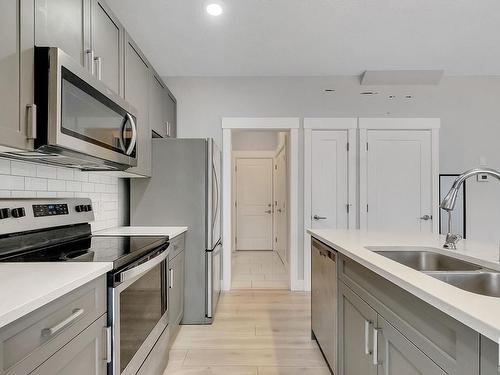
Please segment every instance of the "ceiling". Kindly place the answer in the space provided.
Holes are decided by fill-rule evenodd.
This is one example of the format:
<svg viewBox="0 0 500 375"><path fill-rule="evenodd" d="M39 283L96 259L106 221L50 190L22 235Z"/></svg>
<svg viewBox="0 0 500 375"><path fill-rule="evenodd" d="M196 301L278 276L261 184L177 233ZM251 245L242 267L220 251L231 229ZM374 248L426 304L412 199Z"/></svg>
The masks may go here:
<svg viewBox="0 0 500 375"><path fill-rule="evenodd" d="M225 0L225 13L219 17L208 16L204 11L205 0L108 0L109 4L158 71L163 76L292 76L357 75L366 70L444 69L446 75L500 75L500 0L244 0Z"/></svg>

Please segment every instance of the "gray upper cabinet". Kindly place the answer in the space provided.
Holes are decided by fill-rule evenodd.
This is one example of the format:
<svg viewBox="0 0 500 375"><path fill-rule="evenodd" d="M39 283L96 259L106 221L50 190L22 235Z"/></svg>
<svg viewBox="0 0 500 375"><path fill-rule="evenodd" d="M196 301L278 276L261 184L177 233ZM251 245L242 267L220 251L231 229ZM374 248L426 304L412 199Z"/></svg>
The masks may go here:
<svg viewBox="0 0 500 375"><path fill-rule="evenodd" d="M151 97L149 103L150 110L149 115L151 130L161 137L167 137L166 112L164 108L165 106L165 102L166 88L161 79L153 72L151 80Z"/></svg>
<svg viewBox="0 0 500 375"><path fill-rule="evenodd" d="M93 63L91 53L90 12L91 4L91 0L35 0L36 5L35 18L35 45L40 46L59 47L72 57L82 65L90 69Z"/></svg>
<svg viewBox="0 0 500 375"><path fill-rule="evenodd" d="M0 15L0 114L0 130L2 135L0 139L0 145L8 146L21 149L32 149L32 142L27 137L29 110L27 106L33 103L33 58L34 34L33 30L34 24L34 1L25 0L3 0Z"/></svg>
<svg viewBox="0 0 500 375"><path fill-rule="evenodd" d="M149 119L150 73L150 68L146 59L132 39L127 34L125 46L125 75L124 98L128 101L135 107L138 113L137 118L137 149L138 163L137 167L131 168L126 171L146 177L151 176L151 129Z"/></svg>
<svg viewBox="0 0 500 375"><path fill-rule="evenodd" d="M364 301L341 282L339 283L339 330L338 334L339 340L339 364L340 374L347 375L377 375L377 367L374 363L373 358L373 334L375 325L377 321L377 313Z"/></svg>
<svg viewBox="0 0 500 375"><path fill-rule="evenodd" d="M378 330L376 334L378 343L377 363L379 364L378 374L389 375L399 375L403 374L408 375L444 375L448 374L422 352L411 342L382 317L378 315Z"/></svg>
<svg viewBox="0 0 500 375"><path fill-rule="evenodd" d="M123 96L123 59L124 29L114 14L113 14L104 1L100 0L93 0L92 7L92 16L91 20L92 26L92 45L94 65L94 74L110 88L117 93Z"/></svg>
<svg viewBox="0 0 500 375"><path fill-rule="evenodd" d="M167 136L173 138L177 137L177 102L175 98L171 92L167 88L165 91L165 106L164 106L166 122L167 130Z"/></svg>

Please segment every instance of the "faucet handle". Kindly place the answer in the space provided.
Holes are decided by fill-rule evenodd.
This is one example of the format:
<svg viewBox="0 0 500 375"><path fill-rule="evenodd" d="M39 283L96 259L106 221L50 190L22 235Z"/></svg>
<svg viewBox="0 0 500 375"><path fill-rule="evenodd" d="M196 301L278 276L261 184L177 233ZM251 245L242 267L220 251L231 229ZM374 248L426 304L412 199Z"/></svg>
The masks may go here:
<svg viewBox="0 0 500 375"><path fill-rule="evenodd" d="M448 233L446 237L445 243L443 247L447 249L456 250L456 245L462 238L462 236L458 234Z"/></svg>

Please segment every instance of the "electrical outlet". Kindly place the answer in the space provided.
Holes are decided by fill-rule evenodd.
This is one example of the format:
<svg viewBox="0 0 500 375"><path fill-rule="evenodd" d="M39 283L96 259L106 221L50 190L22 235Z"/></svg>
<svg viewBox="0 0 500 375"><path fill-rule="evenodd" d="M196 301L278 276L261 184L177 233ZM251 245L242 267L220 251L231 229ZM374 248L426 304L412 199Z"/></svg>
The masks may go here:
<svg viewBox="0 0 500 375"><path fill-rule="evenodd" d="M477 175L477 181L480 182L488 182L489 180L489 176L486 174L481 174Z"/></svg>

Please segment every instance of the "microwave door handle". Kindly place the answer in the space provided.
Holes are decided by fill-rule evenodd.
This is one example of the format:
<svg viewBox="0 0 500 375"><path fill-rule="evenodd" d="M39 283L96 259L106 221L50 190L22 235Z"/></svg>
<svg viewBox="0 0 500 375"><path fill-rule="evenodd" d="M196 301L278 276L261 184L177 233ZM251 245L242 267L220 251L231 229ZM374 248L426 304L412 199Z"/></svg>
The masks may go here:
<svg viewBox="0 0 500 375"><path fill-rule="evenodd" d="M167 258L168 252L164 250L162 253L149 260L148 261L137 266L131 269L125 271L119 274L119 281L124 282L130 280L147 272L159 264Z"/></svg>
<svg viewBox="0 0 500 375"><path fill-rule="evenodd" d="M126 151L125 150L126 155L130 155L133 151L135 147L137 140L137 129L135 121L133 117L128 113L126 115L131 124L132 132L132 136L130 144Z"/></svg>

